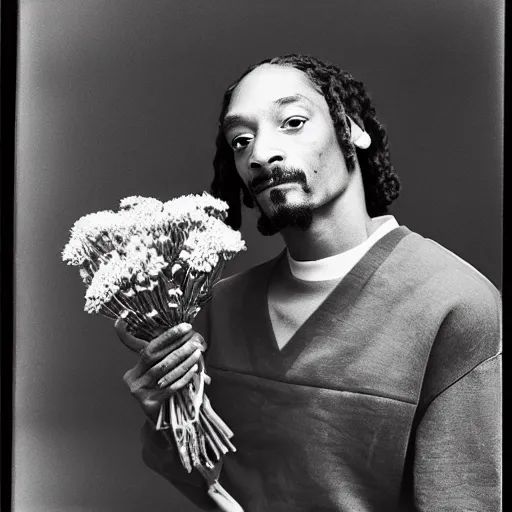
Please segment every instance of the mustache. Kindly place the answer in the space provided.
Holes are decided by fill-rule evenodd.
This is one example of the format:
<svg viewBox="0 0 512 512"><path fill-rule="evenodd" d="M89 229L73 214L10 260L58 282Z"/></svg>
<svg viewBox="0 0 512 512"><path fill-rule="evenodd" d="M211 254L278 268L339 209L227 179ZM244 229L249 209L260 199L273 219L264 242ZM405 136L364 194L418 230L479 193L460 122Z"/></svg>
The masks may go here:
<svg viewBox="0 0 512 512"><path fill-rule="evenodd" d="M298 168L290 167L274 167L271 172L270 176L267 175L257 176L252 179L249 184L250 189L252 192L255 188L268 183L274 185L278 185L288 183L301 183L304 187L308 188L307 180L305 172Z"/></svg>

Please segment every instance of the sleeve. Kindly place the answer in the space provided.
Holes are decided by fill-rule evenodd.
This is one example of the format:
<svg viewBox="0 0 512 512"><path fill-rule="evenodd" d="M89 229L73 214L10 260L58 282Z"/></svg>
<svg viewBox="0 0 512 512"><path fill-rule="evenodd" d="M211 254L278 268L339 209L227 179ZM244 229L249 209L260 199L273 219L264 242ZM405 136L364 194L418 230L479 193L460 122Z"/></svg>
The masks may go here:
<svg viewBox="0 0 512 512"><path fill-rule="evenodd" d="M141 439L143 447L142 456L144 462L148 467L156 472L167 480L181 493L202 510L218 510L217 506L213 500L207 495L207 486L206 482L200 474L195 471L189 473L183 468L178 454L174 445L171 445L165 437L162 432L157 431L148 419L143 426L141 432ZM222 463L221 462L216 466L217 476L220 471Z"/></svg>
<svg viewBox="0 0 512 512"><path fill-rule="evenodd" d="M146 420L141 430L142 454L143 463L168 481L182 494L198 507L203 510L219 510L213 499L207 495L208 486L203 477L195 470L188 474L183 466L174 444L169 442L163 433L157 430L151 421ZM208 329L209 323L209 302L198 315L193 323L194 330L203 336L208 344L209 333ZM222 460L215 466L214 477L218 477L222 467Z"/></svg>
<svg viewBox="0 0 512 512"><path fill-rule="evenodd" d="M483 361L443 391L430 403L417 428L416 435L414 465L414 496L416 508L419 512L500 511L501 507L501 412L502 404L501 381L501 353Z"/></svg>

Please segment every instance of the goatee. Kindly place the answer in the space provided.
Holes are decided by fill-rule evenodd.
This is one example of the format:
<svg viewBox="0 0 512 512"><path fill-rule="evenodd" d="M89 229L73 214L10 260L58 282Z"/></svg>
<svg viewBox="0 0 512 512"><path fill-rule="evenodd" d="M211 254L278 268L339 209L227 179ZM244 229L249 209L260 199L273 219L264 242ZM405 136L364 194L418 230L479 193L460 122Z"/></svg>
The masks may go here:
<svg viewBox="0 0 512 512"><path fill-rule="evenodd" d="M286 193L278 188L273 188L270 192L269 199L276 208L271 217L266 215L256 199L255 194L253 197L255 203L260 211L261 215L258 220L257 227L261 234L265 236L271 236L288 227L299 229L306 231L310 226L313 219L313 208L308 205L286 205ZM277 167L272 170L271 177L258 176L251 183L249 187L251 189L255 187L261 182L271 180L274 185L289 183L297 183L301 185L304 192L308 194L312 192L307 183L306 174L302 170L295 168L289 168Z"/></svg>
<svg viewBox="0 0 512 512"><path fill-rule="evenodd" d="M311 225L313 218L313 208L307 205L302 205L298 206L292 205L280 205L270 219L260 208L261 215L258 220L257 227L260 233L265 236L272 236L285 228L294 228L306 231Z"/></svg>

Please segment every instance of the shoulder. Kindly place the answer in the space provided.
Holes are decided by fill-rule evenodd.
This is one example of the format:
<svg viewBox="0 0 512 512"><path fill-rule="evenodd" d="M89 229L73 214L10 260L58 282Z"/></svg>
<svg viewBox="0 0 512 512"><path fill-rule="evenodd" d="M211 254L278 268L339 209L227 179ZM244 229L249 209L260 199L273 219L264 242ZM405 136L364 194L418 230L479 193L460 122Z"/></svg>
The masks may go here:
<svg viewBox="0 0 512 512"><path fill-rule="evenodd" d="M253 289L255 285L260 283L268 278L275 264L282 254L279 254L271 259L225 278L219 280L213 287L213 299L217 301L232 297L245 292L249 292Z"/></svg>
<svg viewBox="0 0 512 512"><path fill-rule="evenodd" d="M394 261L394 272L400 272L407 280L408 286L415 288L418 292L423 291L431 301L446 304L448 310L471 320L499 316L501 311L501 296L499 291L490 280L470 264L454 253L433 240L426 238L412 231L402 242L398 248L398 257Z"/></svg>
<svg viewBox="0 0 512 512"><path fill-rule="evenodd" d="M434 240L422 237L424 242L424 250L427 257L429 256L433 258L433 263L437 264L446 276L451 275L449 279L450 285L459 284L455 287L459 291L465 289L470 293L474 291L482 292L496 298L499 297L499 292L492 282L479 271L469 263Z"/></svg>

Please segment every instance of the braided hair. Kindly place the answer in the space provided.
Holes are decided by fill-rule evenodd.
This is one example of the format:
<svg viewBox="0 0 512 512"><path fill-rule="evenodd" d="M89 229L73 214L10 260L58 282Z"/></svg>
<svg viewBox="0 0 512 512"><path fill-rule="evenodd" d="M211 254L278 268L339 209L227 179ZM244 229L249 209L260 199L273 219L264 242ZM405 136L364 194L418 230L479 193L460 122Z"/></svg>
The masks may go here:
<svg viewBox="0 0 512 512"><path fill-rule="evenodd" d="M241 227L241 201L250 208L254 207L254 200L237 172L232 149L225 138L222 126L234 90L245 76L258 67L264 64L270 64L293 67L305 73L323 95L327 103L341 149L345 158L348 171L354 171L357 154L362 176L367 211L370 217L386 214L389 206L399 195L400 183L390 159L388 138L385 130L376 117L374 108L362 82L355 80L351 74L329 63L323 62L309 55L297 54L288 54L263 61L249 67L236 82L229 87L224 95L219 122L219 129L216 140L216 153L213 161L214 175L210 190L211 194L227 202L229 206L227 223L236 230ZM355 147L350 140L350 127L347 121L346 114L371 136L372 143L369 148L362 150Z"/></svg>

